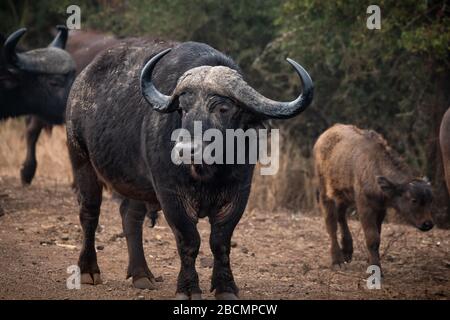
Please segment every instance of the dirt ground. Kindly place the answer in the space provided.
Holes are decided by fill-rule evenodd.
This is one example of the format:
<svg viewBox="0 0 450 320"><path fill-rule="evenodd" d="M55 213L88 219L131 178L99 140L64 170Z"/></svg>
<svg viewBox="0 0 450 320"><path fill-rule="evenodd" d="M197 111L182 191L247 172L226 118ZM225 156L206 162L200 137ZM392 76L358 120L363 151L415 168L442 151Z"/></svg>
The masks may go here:
<svg viewBox="0 0 450 320"><path fill-rule="evenodd" d="M246 213L235 231L231 259L236 281L241 290L240 297L246 299L450 299L450 250L449 231L435 229L427 233L422 233L409 226L392 224L384 225L381 250L385 276L380 290L367 290L366 285L366 253L361 229L357 221L351 221L350 226L355 238L355 260L342 270L334 271L329 268L328 240L321 219L317 216L282 212L270 213L252 211ZM68 184L45 178L38 177L31 187L23 188L18 178L13 173L0 177L1 203L5 213L0 218L0 299L169 299L173 297L179 264L174 238L164 219L160 218L155 229L148 228L148 220L144 229L146 257L154 274L163 278L156 291L134 289L125 277L127 262L126 242L121 233L121 224L117 204L105 194L100 223L101 227L97 235L98 257L104 284L96 286L82 286L81 290L70 290L66 289L67 267L76 263L81 243L81 234L78 220L76 200ZM210 299L214 296L209 292L209 281L211 274L211 255L208 245L209 226L207 220L199 222L202 244L197 264L204 297Z"/></svg>
<svg viewBox="0 0 450 320"><path fill-rule="evenodd" d="M97 240L98 258L104 284L96 286L82 286L80 291L66 289L67 268L77 262L81 241L77 202L70 187L71 177L63 126L54 128L52 135L42 134L37 147L38 168L35 180L30 187L22 187L19 178L20 164L24 158L23 120L10 120L0 124L0 205L5 212L0 217L0 299L169 299L174 296L179 265L174 237L162 216L154 229L149 228L147 220L144 232L146 258L153 273L163 279L156 290L144 291L132 288L131 280L126 280L127 256L126 242L122 234L118 205L105 193ZM425 234L409 226L389 223L383 226L381 252L385 276L380 290L369 290L366 286L367 255L362 231L356 219L349 222L354 238L355 251L353 261L342 270L330 270L329 243L323 221L317 212L266 212L254 209L245 213L234 234L231 261L235 278L242 299L450 299L450 231L435 229ZM212 257L208 244L209 226L207 219L199 222L202 244L197 262L197 268L205 298L212 299L214 294L209 293Z"/></svg>

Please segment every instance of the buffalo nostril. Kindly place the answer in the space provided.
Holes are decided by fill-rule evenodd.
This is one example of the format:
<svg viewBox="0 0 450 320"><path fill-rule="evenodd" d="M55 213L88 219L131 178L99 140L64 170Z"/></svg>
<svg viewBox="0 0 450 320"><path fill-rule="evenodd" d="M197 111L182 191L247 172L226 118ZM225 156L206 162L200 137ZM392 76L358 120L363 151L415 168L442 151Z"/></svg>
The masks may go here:
<svg viewBox="0 0 450 320"><path fill-rule="evenodd" d="M432 221L428 220L424 222L420 228L423 231L427 231L433 228L433 226L434 226Z"/></svg>

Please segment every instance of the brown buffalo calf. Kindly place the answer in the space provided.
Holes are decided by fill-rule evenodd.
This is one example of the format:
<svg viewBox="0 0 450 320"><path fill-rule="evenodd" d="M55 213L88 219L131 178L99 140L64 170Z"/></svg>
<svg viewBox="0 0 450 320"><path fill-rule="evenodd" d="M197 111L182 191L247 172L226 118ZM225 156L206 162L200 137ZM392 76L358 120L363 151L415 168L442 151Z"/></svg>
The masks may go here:
<svg viewBox="0 0 450 320"><path fill-rule="evenodd" d="M427 181L417 178L412 171L388 145L381 135L373 131L363 130L351 125L336 124L320 136L314 147L314 155L316 175L318 179L318 199L320 207L324 214L327 230L331 239L331 249L332 265L340 265L351 261L353 250L352 238L345 214L348 207L355 205L365 235L369 256L369 264L381 266L379 252L381 227L387 208L393 208L414 226L423 231L429 231L433 226L430 209L432 198L431 186ZM340 223L342 251L337 239L337 226Z"/></svg>
<svg viewBox="0 0 450 320"><path fill-rule="evenodd" d="M450 107L444 115L441 123L439 139L440 139L440 145L444 170L447 189L450 196Z"/></svg>

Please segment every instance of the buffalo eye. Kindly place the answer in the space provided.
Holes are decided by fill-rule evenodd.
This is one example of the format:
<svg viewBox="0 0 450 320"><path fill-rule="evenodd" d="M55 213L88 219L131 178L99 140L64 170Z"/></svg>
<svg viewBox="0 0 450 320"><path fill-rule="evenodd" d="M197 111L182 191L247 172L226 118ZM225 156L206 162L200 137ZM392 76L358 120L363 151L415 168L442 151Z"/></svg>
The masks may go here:
<svg viewBox="0 0 450 320"><path fill-rule="evenodd" d="M219 112L223 114L224 113L228 112L230 109L231 108L227 105L223 104L218 107Z"/></svg>
<svg viewBox="0 0 450 320"><path fill-rule="evenodd" d="M48 84L51 86L60 87L64 85L64 79L61 77L57 76L53 76L48 80Z"/></svg>
<svg viewBox="0 0 450 320"><path fill-rule="evenodd" d="M417 199L413 198L411 200L412 203L416 204L417 203Z"/></svg>
<svg viewBox="0 0 450 320"><path fill-rule="evenodd" d="M210 97L209 104L209 108L210 112L212 111L221 113L222 114L227 113L231 108L233 102L229 98L217 95L214 95Z"/></svg>
<svg viewBox="0 0 450 320"><path fill-rule="evenodd" d="M49 84L52 86L60 86L60 83L56 81L49 81Z"/></svg>

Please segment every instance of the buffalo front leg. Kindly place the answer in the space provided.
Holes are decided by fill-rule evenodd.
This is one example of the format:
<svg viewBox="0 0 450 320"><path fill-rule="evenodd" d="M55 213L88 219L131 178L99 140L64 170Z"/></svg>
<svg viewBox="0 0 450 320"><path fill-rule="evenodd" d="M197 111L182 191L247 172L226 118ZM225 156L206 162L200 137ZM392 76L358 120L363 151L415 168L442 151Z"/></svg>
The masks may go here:
<svg viewBox="0 0 450 320"><path fill-rule="evenodd" d="M129 257L129 262L127 274L127 278L132 277L134 287L141 289L156 289L156 284L155 279L147 264L144 253L142 238L142 228L145 216L147 211L145 203L128 199L124 199L121 204L120 208L120 212L122 219L123 230L126 238Z"/></svg>
<svg viewBox="0 0 450 320"><path fill-rule="evenodd" d="M233 300L238 299L238 289L235 283L230 264L230 258L231 238L237 222L230 221L230 222L223 224L217 224L213 222L211 223L210 245L214 258L214 263L211 284L211 292L215 290L216 299L223 300Z"/></svg>
<svg viewBox="0 0 450 320"><path fill-rule="evenodd" d="M98 180L94 170L88 161L74 170L76 183L79 187L78 191L78 195L80 207L80 221L83 232L83 242L78 264L81 272L81 283L97 285L101 283L100 270L97 263L97 257L95 249L95 234L98 224L102 199L102 185Z"/></svg>
<svg viewBox="0 0 450 320"><path fill-rule="evenodd" d="M26 133L26 157L24 161L20 172L22 185L29 185L31 182L35 174L37 165L36 154L36 145L39 137L42 130L45 126L45 122L36 116L30 116L27 118Z"/></svg>
<svg viewBox="0 0 450 320"><path fill-rule="evenodd" d="M381 268L379 249L380 245L381 235L381 225L380 216L376 210L368 209L362 209L357 212L360 214L360 219L365 238L369 256L369 265L377 265Z"/></svg>
<svg viewBox="0 0 450 320"><path fill-rule="evenodd" d="M197 229L196 221L188 216L182 205L178 205L177 199L169 202L167 207L162 207L167 221L175 235L178 253L180 258L181 266L177 281L176 299L183 300L196 300L201 299L201 294L202 292L199 286L199 281L198 274L195 267L195 262L199 251L201 239Z"/></svg>

